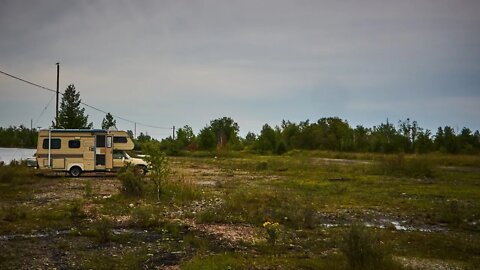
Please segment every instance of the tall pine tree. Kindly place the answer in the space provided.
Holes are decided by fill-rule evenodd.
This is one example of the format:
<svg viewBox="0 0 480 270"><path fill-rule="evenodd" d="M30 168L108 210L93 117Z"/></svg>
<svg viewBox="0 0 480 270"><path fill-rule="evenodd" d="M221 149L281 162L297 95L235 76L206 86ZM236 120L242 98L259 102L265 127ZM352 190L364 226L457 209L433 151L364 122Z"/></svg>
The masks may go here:
<svg viewBox="0 0 480 270"><path fill-rule="evenodd" d="M72 84L68 86L63 95L58 116L56 123L51 124L54 128L73 129L90 129L93 127L93 123L88 123L88 115L84 115L85 109L80 107L81 104L80 93L75 90L75 86Z"/></svg>

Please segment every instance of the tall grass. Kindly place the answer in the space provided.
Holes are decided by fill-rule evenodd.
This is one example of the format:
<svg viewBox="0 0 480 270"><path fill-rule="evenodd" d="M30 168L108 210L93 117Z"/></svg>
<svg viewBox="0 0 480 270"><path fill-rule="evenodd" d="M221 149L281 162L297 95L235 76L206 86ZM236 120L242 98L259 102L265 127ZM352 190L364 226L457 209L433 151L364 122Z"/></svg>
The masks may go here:
<svg viewBox="0 0 480 270"><path fill-rule="evenodd" d="M0 183L11 184L26 184L31 183L35 181L35 175L33 169L27 167L27 166L14 163L10 165L4 166L0 166Z"/></svg>
<svg viewBox="0 0 480 270"><path fill-rule="evenodd" d="M417 177L432 178L434 177L434 164L427 158L423 156L415 157L411 157L407 158L402 153L397 155L391 155L382 157L377 163L374 169L378 173L386 175L397 176Z"/></svg>

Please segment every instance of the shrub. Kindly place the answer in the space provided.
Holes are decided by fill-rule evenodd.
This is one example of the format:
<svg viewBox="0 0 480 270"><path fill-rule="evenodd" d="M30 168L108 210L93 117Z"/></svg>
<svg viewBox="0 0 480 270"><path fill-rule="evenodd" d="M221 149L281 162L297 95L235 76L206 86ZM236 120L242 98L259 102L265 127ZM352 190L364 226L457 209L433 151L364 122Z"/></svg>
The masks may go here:
<svg viewBox="0 0 480 270"><path fill-rule="evenodd" d="M388 253L388 249L380 244L379 241L371 232L367 231L365 227L354 223L344 235L341 243L340 248L346 257L347 261L347 269L355 270L370 269L401 269L398 265L394 263Z"/></svg>
<svg viewBox="0 0 480 270"><path fill-rule="evenodd" d="M118 178L120 179L122 185L121 188L121 193L127 196L135 196L139 197L143 196L144 192L144 185L141 176L135 173L135 170L133 166L129 165L124 167L120 170L118 174Z"/></svg>

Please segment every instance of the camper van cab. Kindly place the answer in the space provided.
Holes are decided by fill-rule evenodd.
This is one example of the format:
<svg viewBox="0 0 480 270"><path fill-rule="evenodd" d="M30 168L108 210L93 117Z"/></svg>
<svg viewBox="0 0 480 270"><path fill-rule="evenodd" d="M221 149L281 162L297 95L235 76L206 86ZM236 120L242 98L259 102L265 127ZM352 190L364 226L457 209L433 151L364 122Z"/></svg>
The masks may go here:
<svg viewBox="0 0 480 270"><path fill-rule="evenodd" d="M125 151L134 149L134 143L125 131L115 131L96 129L50 129L40 131L38 136L37 153L37 165L39 169L68 172L71 176L78 177L83 172L106 171L117 171L128 163L134 165L139 172L146 173L147 169L147 163L141 159L130 157Z"/></svg>

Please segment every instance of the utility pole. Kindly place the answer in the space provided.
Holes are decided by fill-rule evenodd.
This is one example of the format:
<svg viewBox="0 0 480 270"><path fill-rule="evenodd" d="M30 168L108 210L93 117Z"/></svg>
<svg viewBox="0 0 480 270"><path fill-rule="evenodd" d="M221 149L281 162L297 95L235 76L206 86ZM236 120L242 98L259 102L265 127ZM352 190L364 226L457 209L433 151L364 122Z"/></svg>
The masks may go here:
<svg viewBox="0 0 480 270"><path fill-rule="evenodd" d="M56 111L55 122L57 126L58 124L58 113L59 95L59 78L60 66L58 62L56 63L57 69L57 76L56 93Z"/></svg>
<svg viewBox="0 0 480 270"><path fill-rule="evenodd" d="M172 135L173 140L175 140L175 126L173 126L173 135L172 133L173 137Z"/></svg>
<svg viewBox="0 0 480 270"><path fill-rule="evenodd" d="M134 122L134 139L136 139L136 122Z"/></svg>

